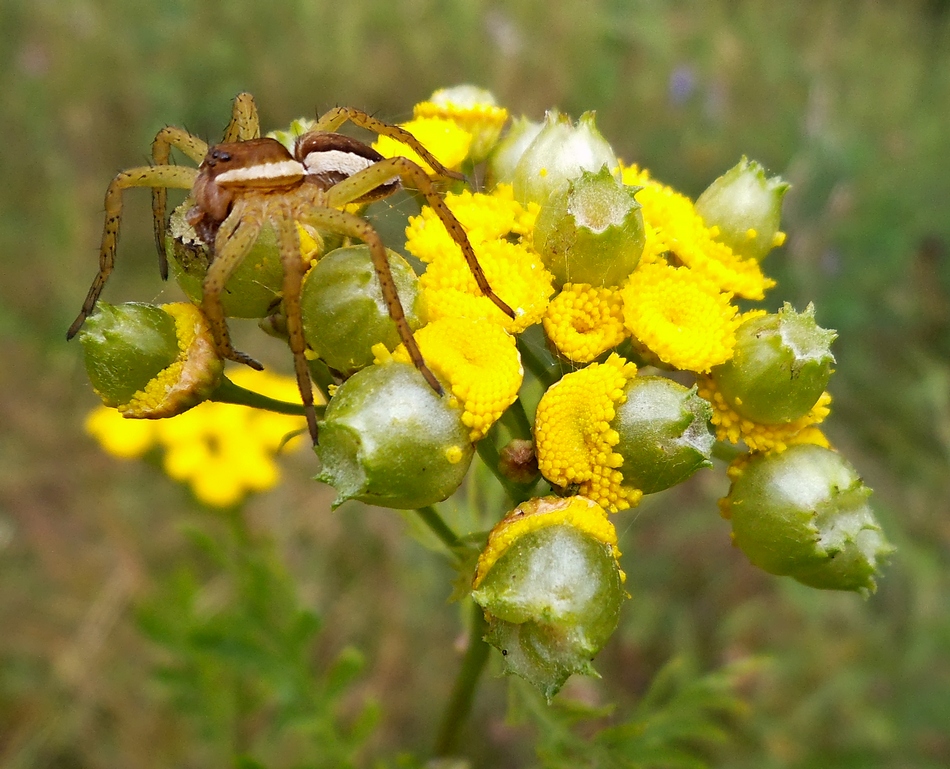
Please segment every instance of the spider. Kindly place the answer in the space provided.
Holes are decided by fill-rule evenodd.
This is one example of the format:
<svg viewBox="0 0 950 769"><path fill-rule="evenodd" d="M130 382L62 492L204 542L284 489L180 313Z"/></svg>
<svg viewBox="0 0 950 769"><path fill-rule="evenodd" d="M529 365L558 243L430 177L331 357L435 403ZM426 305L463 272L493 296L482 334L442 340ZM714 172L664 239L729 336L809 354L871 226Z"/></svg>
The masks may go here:
<svg viewBox="0 0 950 769"><path fill-rule="evenodd" d="M511 318L515 312L492 291L461 224L444 202L424 168L404 157L384 158L368 145L335 131L347 121L380 135L390 136L412 148L441 178L461 179L465 177L444 167L407 131L354 108L338 107L318 117L311 129L297 138L292 152L275 139L261 138L257 109L250 93L237 95L223 142L212 147L183 129L168 126L159 131L152 145L153 164L122 171L110 182L105 197L105 221L97 272L79 314L66 334L71 340L92 312L114 265L125 188L152 187L153 222L161 276L167 280L168 268L164 242L168 188L188 189L193 204L185 217L211 252L211 261L203 283L202 309L207 317L218 353L224 358L262 369L257 361L233 348L221 300L226 283L256 240L265 223L276 231L283 271L282 296L290 346L310 436L316 445L318 433L300 309L301 286L306 266L301 258L297 222L328 232L359 239L367 245L391 317L414 365L437 393L442 394L441 385L426 364L414 338L394 284L382 240L369 221L341 209L347 204L367 202L389 196L403 184L420 191L459 245L481 292ZM172 146L199 164L198 169L170 164Z"/></svg>

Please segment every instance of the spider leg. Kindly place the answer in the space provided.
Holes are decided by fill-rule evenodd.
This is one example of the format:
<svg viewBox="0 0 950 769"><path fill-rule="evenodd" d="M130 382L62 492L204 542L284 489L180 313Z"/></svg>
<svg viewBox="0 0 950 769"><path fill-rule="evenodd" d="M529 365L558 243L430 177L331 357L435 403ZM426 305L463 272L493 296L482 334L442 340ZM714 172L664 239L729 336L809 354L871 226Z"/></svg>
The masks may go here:
<svg viewBox="0 0 950 769"><path fill-rule="evenodd" d="M281 260L283 269L283 282L282 289L284 308L290 347L294 357L295 371L298 387L304 407L309 431L313 444L317 445L318 431L310 374L305 355L306 346L301 315L301 294L303 277L307 267L301 257L300 239L295 220L289 214L280 217L277 225Z"/></svg>
<svg viewBox="0 0 950 769"><path fill-rule="evenodd" d="M166 126L157 133L152 145L153 166L169 165L171 147L176 147L197 164L201 163L208 150L206 143L183 129L172 126ZM167 206L167 191L165 187L153 187L152 195L153 226L161 276L163 280L167 280L168 272L167 258L164 241L167 224L166 212Z"/></svg>
<svg viewBox="0 0 950 769"><path fill-rule="evenodd" d="M232 109L232 116L224 135L223 142L230 142L245 141L249 139L255 139L260 137L260 127L257 109L252 95L245 92L237 95L234 101Z"/></svg>
<svg viewBox="0 0 950 769"><path fill-rule="evenodd" d="M396 176L400 177L406 185L420 191L458 245L481 292L509 317L515 318L515 313L492 289L479 263L464 228L435 189L429 177L419 165L404 157L395 157L380 161L338 183L325 192L327 205L336 209L358 198Z"/></svg>
<svg viewBox="0 0 950 769"><path fill-rule="evenodd" d="M387 136L407 145L423 159L433 170L439 176L465 181L466 177L460 173L449 169L444 166L409 131L378 119L363 111L350 107L336 107L318 118L313 130L332 132L348 121L382 136Z"/></svg>
<svg viewBox="0 0 950 769"><path fill-rule="evenodd" d="M203 282L202 310L207 316L217 351L223 358L244 364L257 370L263 370L263 366L251 357L234 349L231 342L229 330L221 302L221 295L228 280L257 239L263 224L258 217L242 217L242 208L236 207L221 226L216 237L213 257Z"/></svg>
<svg viewBox="0 0 950 769"><path fill-rule="evenodd" d="M187 167L161 165L134 168L120 173L112 181L107 189L104 204L106 214L99 258L99 270L90 288L79 314L67 332L67 340L73 338L93 310L104 286L114 267L116 250L122 213L122 191L131 187L165 187L189 189L193 186L197 174L197 170Z"/></svg>
<svg viewBox="0 0 950 769"><path fill-rule="evenodd" d="M372 226L365 220L352 214L332 208L310 208L298 218L318 228L363 241L369 248L375 271L392 320L395 324L401 341L405 346L411 360L435 392L441 395L443 391L442 386L426 364L408 322L392 276L385 247L381 238Z"/></svg>

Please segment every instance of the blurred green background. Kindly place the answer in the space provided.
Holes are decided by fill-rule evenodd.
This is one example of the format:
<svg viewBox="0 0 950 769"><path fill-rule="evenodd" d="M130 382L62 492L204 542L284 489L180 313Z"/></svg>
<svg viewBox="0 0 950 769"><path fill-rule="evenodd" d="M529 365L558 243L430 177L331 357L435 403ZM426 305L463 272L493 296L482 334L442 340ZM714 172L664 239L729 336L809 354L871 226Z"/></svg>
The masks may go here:
<svg viewBox="0 0 950 769"><path fill-rule="evenodd" d="M674 657L699 673L749 656L760 661L740 689L747 707L729 721L729 742L703 749L713 765L729 767L950 767L950 4L943 2L676 0L447 0L251 1L6 0L0 4L0 335L0 767L223 767L251 743L266 766L292 766L303 733L326 747L325 766L351 749L287 717L287 701L311 715L323 707L346 725L362 765L409 750L425 754L458 661L459 610L446 602L451 572L444 560L407 537L404 520L390 511L345 506L333 514L306 452L284 460L285 483L246 504L246 527L199 506L153 464L110 459L82 431L83 416L97 401L84 375L80 349L63 338L95 271L105 186L118 169L147 162L150 140L167 121L214 140L226 125L233 95L245 89L256 95L265 130L343 103L398 122L436 88L468 81L491 89L509 110L538 119L549 106L577 115L591 108L618 154L692 196L746 153L793 183L783 218L789 241L765 263L779 283L768 304L816 302L820 324L839 330L829 435L876 490L876 510L898 551L872 599L818 592L756 571L734 550L714 502L726 489L720 468L617 518L632 596L617 634L598 660L603 682L579 681L568 694L630 709L663 664ZM466 749L481 766L531 765L533 727L505 722L505 682L489 677L480 691ZM117 269L106 300L175 300L176 290L157 282L146 194L129 199ZM361 649L365 665L340 697L335 688L358 664L350 646ZM278 704L247 683L265 678ZM368 740L359 730L374 717L379 721Z"/></svg>

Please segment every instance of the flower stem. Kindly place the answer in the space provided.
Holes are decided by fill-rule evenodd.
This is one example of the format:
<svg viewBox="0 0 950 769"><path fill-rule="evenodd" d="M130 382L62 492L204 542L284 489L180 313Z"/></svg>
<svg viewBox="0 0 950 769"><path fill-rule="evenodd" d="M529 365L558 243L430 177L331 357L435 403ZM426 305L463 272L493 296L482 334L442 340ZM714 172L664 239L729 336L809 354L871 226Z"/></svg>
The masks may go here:
<svg viewBox="0 0 950 769"><path fill-rule="evenodd" d="M473 602L472 607L468 646L440 727L434 751L436 757L442 757L451 754L457 742L460 731L471 710L479 677L488 659L489 646L483 639L485 631L485 623L483 609Z"/></svg>
<svg viewBox="0 0 950 769"><path fill-rule="evenodd" d="M448 525L432 505L420 508L417 508L415 511L432 532L453 552L458 552L463 545L455 533Z"/></svg>
<svg viewBox="0 0 950 769"><path fill-rule="evenodd" d="M215 402L243 405L278 413L303 416L305 414L302 404L277 400L244 388L234 383L225 377L209 399ZM316 406L317 416L322 416L325 406Z"/></svg>
<svg viewBox="0 0 950 769"><path fill-rule="evenodd" d="M525 365L543 385L545 389L551 386L559 377L559 373L554 365L553 367L549 361L544 360L542 356L537 353L532 345L519 338L517 342L517 346Z"/></svg>

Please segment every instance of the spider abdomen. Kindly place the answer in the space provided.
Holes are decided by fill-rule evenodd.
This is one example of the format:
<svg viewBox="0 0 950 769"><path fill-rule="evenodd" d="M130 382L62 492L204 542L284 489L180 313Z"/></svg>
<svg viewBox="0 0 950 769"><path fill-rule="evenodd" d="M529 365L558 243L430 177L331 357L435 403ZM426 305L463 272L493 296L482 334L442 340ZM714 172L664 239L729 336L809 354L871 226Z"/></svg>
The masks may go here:
<svg viewBox="0 0 950 769"><path fill-rule="evenodd" d="M294 156L306 169L307 181L318 185L321 189L326 190L346 179L384 159L382 155L365 143L343 134L319 131L312 131L298 137L294 149ZM368 202L389 196L401 186L398 176L380 185L354 202Z"/></svg>

